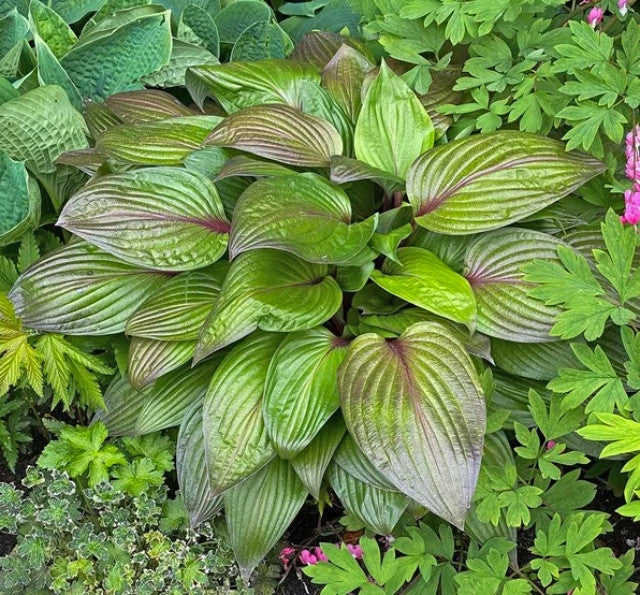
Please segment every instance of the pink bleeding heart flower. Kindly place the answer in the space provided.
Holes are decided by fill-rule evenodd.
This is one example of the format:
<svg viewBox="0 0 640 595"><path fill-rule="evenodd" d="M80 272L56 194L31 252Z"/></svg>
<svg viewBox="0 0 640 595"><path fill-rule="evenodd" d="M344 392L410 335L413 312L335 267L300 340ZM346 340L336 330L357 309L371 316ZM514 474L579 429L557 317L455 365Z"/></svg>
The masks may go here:
<svg viewBox="0 0 640 595"><path fill-rule="evenodd" d="M278 557L284 566L288 567L292 557L295 553L295 548L291 547L284 547L281 551Z"/></svg>
<svg viewBox="0 0 640 595"><path fill-rule="evenodd" d="M622 223L627 224L634 225L638 225L640 222L640 204L629 203L626 207L624 215L620 218Z"/></svg>
<svg viewBox="0 0 640 595"><path fill-rule="evenodd" d="M547 440L546 446L547 450L549 450L553 449L556 445L557 443L553 440L549 440L548 442Z"/></svg>
<svg viewBox="0 0 640 595"><path fill-rule="evenodd" d="M640 180L640 126L636 126L626 135L625 144L626 167L625 172L629 179L635 182Z"/></svg>
<svg viewBox="0 0 640 595"><path fill-rule="evenodd" d="M299 558L300 562L304 565L314 565L318 563L318 558L309 551L310 550L305 549L300 552Z"/></svg>
<svg viewBox="0 0 640 595"><path fill-rule="evenodd" d="M618 0L618 8L621 16L623 16L623 17L627 14L628 10L628 0Z"/></svg>
<svg viewBox="0 0 640 595"><path fill-rule="evenodd" d="M363 555L363 551L360 545L356 545L348 544L346 546L349 552L355 559L360 560L361 560Z"/></svg>
<svg viewBox="0 0 640 595"><path fill-rule="evenodd" d="M317 559L318 562L327 562L328 558L324 552L322 551L321 547L315 547L314 550L314 554Z"/></svg>
<svg viewBox="0 0 640 595"><path fill-rule="evenodd" d="M602 21L604 14L603 9L597 6L589 11L587 18L587 22L590 26L594 28Z"/></svg>

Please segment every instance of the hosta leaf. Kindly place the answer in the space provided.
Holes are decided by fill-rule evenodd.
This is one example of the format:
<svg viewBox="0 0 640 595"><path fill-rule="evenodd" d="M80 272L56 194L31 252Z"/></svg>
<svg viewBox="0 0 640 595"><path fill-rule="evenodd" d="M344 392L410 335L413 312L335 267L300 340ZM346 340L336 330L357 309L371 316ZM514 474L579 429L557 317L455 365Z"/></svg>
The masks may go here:
<svg viewBox="0 0 640 595"><path fill-rule="evenodd" d="M405 247L397 250L398 263L386 258L381 271L375 269L370 278L386 291L426 310L453 321L463 323L472 329L475 323L476 307L474 295L468 280L452 270L432 253L424 249L413 247Z"/></svg>
<svg viewBox="0 0 640 595"><path fill-rule="evenodd" d="M31 0L29 4L29 17L32 29L45 43L51 50L54 56L58 59L62 58L73 46L77 40L76 35L59 14L38 0Z"/></svg>
<svg viewBox="0 0 640 595"><path fill-rule="evenodd" d="M192 358L195 351L196 341L159 341L145 338L133 337L131 341L128 353L128 375L131 385L139 390L164 375L180 367Z"/></svg>
<svg viewBox="0 0 640 595"><path fill-rule="evenodd" d="M29 23L15 8L6 14L0 17L0 58L4 56L9 52L17 45L22 45L22 41L29 31Z"/></svg>
<svg viewBox="0 0 640 595"><path fill-rule="evenodd" d="M258 329L277 332L290 332L310 329L329 319L339 308L342 298L341 292L335 280L328 275L328 266L309 263L285 252L261 248L244 253L234 260L222 287L220 295L201 332L195 357L196 361Z"/></svg>
<svg viewBox="0 0 640 595"><path fill-rule="evenodd" d="M195 4L188 4L182 12L181 17L181 23L177 31L180 32L180 26L187 26L197 37L201 41L200 45L204 47L215 56L219 57L219 37L218 30L211 15L206 12L203 8Z"/></svg>
<svg viewBox="0 0 640 595"><path fill-rule="evenodd" d="M0 75L0 104L4 103L19 96L19 92L7 79Z"/></svg>
<svg viewBox="0 0 640 595"><path fill-rule="evenodd" d="M290 461L296 472L309 492L315 500L319 500L322 483L326 470L346 430L341 414L336 414L324 425L306 448Z"/></svg>
<svg viewBox="0 0 640 595"><path fill-rule="evenodd" d="M6 102L0 105L0 149L6 152L12 159L24 160L29 169L37 172L48 173L55 171L55 159L66 151L83 148L88 145L85 133L85 125L81 114L74 109L62 88L58 86L46 86L36 88L15 99Z"/></svg>
<svg viewBox="0 0 640 595"><path fill-rule="evenodd" d="M219 259L226 250L229 226L214 184L203 175L183 169L158 167L105 176L88 185L69 200L63 209L57 224L127 262L162 270L189 270L202 267Z"/></svg>
<svg viewBox="0 0 640 595"><path fill-rule="evenodd" d="M462 344L448 335L445 328L437 323L424 322L413 325L398 339L388 341L374 334L361 335L351 343L345 360L338 373L342 409L348 430L359 447L383 476L401 491L446 520L461 529L474 492L480 463L485 425L485 406L480 380L473 363Z"/></svg>
<svg viewBox="0 0 640 595"><path fill-rule="evenodd" d="M219 32L221 42L227 44L233 44L243 32L254 24L260 22L266 22L270 20L272 16L272 12L267 4L258 0L236 0L217 13L214 20Z"/></svg>
<svg viewBox="0 0 640 595"><path fill-rule="evenodd" d="M218 64L218 59L203 47L193 44L174 39L172 45L170 57L167 63L161 68L141 78L140 81L146 85L158 87L166 87L181 86L185 85L185 75L188 68L198 65L213 65Z"/></svg>
<svg viewBox="0 0 640 595"><path fill-rule="evenodd" d="M262 413L265 382L270 361L283 337L279 334L265 333L255 333L236 346L223 360L213 377L203 405L203 423L204 441L210 488L213 494L220 494L258 470L274 457L276 453L268 437Z"/></svg>
<svg viewBox="0 0 640 595"><path fill-rule="evenodd" d="M84 107L84 115L91 137L96 140L106 131L123 123L118 116L109 109L105 103L88 102ZM96 151L93 148L86 151ZM64 154L63 158L67 157Z"/></svg>
<svg viewBox="0 0 640 595"><path fill-rule="evenodd" d="M538 259L557 260L556 247L562 243L551 235L529 230L509 228L482 235L469 246L465 258L465 276L469 281L475 294L478 307L477 330L490 336L518 342L533 343L547 342L551 340L549 333L560 310L557 306L548 306L538 299L529 296L530 283L525 283L521 267Z"/></svg>
<svg viewBox="0 0 640 595"><path fill-rule="evenodd" d="M322 70L322 85L336 102L350 118L352 122L356 122L362 105L362 97L361 93L365 75L376 66L359 52L348 45L343 44Z"/></svg>
<svg viewBox="0 0 640 595"><path fill-rule="evenodd" d="M16 312L25 326L41 331L48 331L62 334L99 335L123 332L127 320L140 303L150 295L166 280L166 276L158 271L145 270L123 262L115 257L84 242L76 242L49 253L20 276L9 295L15 306Z"/></svg>
<svg viewBox="0 0 640 595"><path fill-rule="evenodd" d="M176 118L195 115L192 111L167 92L149 89L142 91L130 91L115 94L106 99L105 104L119 119L128 124L133 125L172 118Z"/></svg>
<svg viewBox="0 0 640 595"><path fill-rule="evenodd" d="M234 148L291 165L309 167L327 167L332 155L341 154L343 149L341 136L335 128L325 120L305 113L291 106L274 104L245 108L225 118L213 131L207 139L206 144Z"/></svg>
<svg viewBox="0 0 640 595"><path fill-rule="evenodd" d="M346 355L348 341L337 337L324 327L289 335L280 345L271 362L267 377L263 407L266 427L274 446L282 458L289 459L300 453L313 439L323 425L339 407L337 380L337 370Z"/></svg>
<svg viewBox="0 0 640 595"><path fill-rule="evenodd" d="M221 119L215 116L191 116L167 119L160 121L127 126L117 126L105 131L98 139L95 147L104 157L131 164L146 165L180 165L190 154L201 148L202 144Z"/></svg>
<svg viewBox="0 0 640 595"><path fill-rule="evenodd" d="M433 149L415 161L407 176L407 194L416 214L418 224L432 231L450 234L469 234L502 227L538 211L570 193L603 170L605 165L594 159L579 153L565 151L565 146L560 142L540 136L513 131L501 131L464 138Z"/></svg>
<svg viewBox="0 0 640 595"><path fill-rule="evenodd" d="M278 24L267 22L260 22L254 24L243 31L234 44L231 54L231 60L236 61L251 61L265 59L284 59L291 46L291 42Z"/></svg>
<svg viewBox="0 0 640 595"><path fill-rule="evenodd" d="M355 154L357 158L373 166L405 179L409 167L418 156L433 146L435 133L433 125L426 111L416 96L401 78L388 68L384 62L378 75L366 92L356 125L354 139Z"/></svg>
<svg viewBox="0 0 640 595"><path fill-rule="evenodd" d="M579 363L572 351L568 341L560 341L545 343L518 343L494 338L491 342L491 352L496 366L507 372L522 377L548 381L556 377L560 367L575 368L579 367Z"/></svg>
<svg viewBox="0 0 640 595"><path fill-rule="evenodd" d="M281 176L260 180L251 185L242 195L236 204L231 231L229 250L231 258L244 251L263 247L274 248L290 252L310 262L327 263L347 263L362 251L373 234L377 220L375 216L363 222L351 224L351 207L348 196L340 189L319 175L307 173Z"/></svg>
<svg viewBox="0 0 640 595"><path fill-rule="evenodd" d="M51 8L63 18L66 23L75 23L89 13L99 10L104 0L51 0L48 3Z"/></svg>
<svg viewBox="0 0 640 595"><path fill-rule="evenodd" d="M126 333L134 336L165 341L185 341L197 339L201 327L214 305L228 269L228 262L219 262L205 269L180 274L170 279L137 309L127 323Z"/></svg>
<svg viewBox="0 0 640 595"><path fill-rule="evenodd" d="M216 181L230 177L239 176L243 177L247 176L256 178L265 177L281 176L293 173L293 170L279 164L250 157L243 155L239 155L227 161L220 170L216 177Z"/></svg>
<svg viewBox="0 0 640 595"><path fill-rule="evenodd" d="M334 462L329 469L329 479L330 483L348 514L359 520L370 530L377 534L388 536L392 534L394 528L409 503L409 498L403 494L374 487L352 476Z"/></svg>
<svg viewBox="0 0 640 595"><path fill-rule="evenodd" d="M210 492L205 457L203 427L202 403L197 401L192 404L183 417L179 430L176 446L176 473L181 496L190 518L191 527L195 528L213 516L222 505L222 497L212 496Z"/></svg>
<svg viewBox="0 0 640 595"><path fill-rule="evenodd" d="M18 240L22 234L30 229L37 227L40 217L40 193L37 183L29 179L24 163L12 160L9 156L4 153L0 152L0 245L5 245Z"/></svg>
<svg viewBox="0 0 640 595"><path fill-rule="evenodd" d="M146 434L179 425L191 404L195 402L201 402L204 397L212 375L220 359L218 356L217 360L209 361L194 368L184 368L166 375L139 391L133 388L125 378L116 378L104 394L105 410L98 410L93 420L101 420L107 427L111 436L132 436Z"/></svg>
<svg viewBox="0 0 640 595"><path fill-rule="evenodd" d="M159 69L169 61L172 43L170 25L170 13L165 12L137 18L110 31L92 32L91 37L81 41L61 60L61 64L68 73L83 98L101 101L117 92L129 90L134 82Z"/></svg>
<svg viewBox="0 0 640 595"><path fill-rule="evenodd" d="M369 165L359 160L343 156L332 156L330 163L330 180L336 184L343 184L356 181L365 180L371 180L382 187L388 195L404 188L404 180L399 177Z"/></svg>
<svg viewBox="0 0 640 595"><path fill-rule="evenodd" d="M330 61L343 44L348 44L353 45L355 41L351 38L347 38L339 34L328 31L315 30L308 33L298 42L289 57L293 60L310 63L321 69Z"/></svg>
<svg viewBox="0 0 640 595"><path fill-rule="evenodd" d="M224 504L231 545L243 577L247 580L255 567L274 546L291 523L306 499L307 492L289 462L277 458L247 480L232 488L224 495Z"/></svg>

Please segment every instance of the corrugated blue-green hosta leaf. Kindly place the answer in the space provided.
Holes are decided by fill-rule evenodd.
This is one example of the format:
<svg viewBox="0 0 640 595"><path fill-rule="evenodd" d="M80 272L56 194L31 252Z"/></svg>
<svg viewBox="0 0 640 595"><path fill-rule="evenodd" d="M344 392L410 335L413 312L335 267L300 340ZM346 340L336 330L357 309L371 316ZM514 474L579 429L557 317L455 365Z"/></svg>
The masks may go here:
<svg viewBox="0 0 640 595"><path fill-rule="evenodd" d="M38 225L40 216L40 193L37 183L30 179L23 163L11 159L6 153L0 152L0 245L5 245L17 241L24 232Z"/></svg>

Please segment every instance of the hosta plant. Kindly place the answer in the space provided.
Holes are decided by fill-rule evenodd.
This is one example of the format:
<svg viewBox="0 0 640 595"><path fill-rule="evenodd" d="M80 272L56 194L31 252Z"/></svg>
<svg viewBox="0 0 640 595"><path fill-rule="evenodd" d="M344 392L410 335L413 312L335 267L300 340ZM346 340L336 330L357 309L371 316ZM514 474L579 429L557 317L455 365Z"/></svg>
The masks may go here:
<svg viewBox="0 0 640 595"><path fill-rule="evenodd" d="M245 577L278 540L309 495L324 501L329 485L349 512L379 533L390 534L404 510L427 510L462 529L469 514L482 456L487 410L494 388L485 367L494 342L509 360L513 350L553 348L552 326L559 308L530 297L521 267L538 259L554 261L563 239L526 227L539 212L568 195L603 169L598 160L569 151L558 141L515 131L476 135L447 144L444 124L435 127L426 109L401 78L383 63L377 68L357 49L312 37L296 60L273 60L193 67L185 78L195 103L215 98L221 115L198 115L161 91L130 92L114 96L86 115L92 148L69 152L60 159L92 175L90 181L64 204L57 224L77 237L32 265L16 282L9 295L23 326L37 332L83 335L124 334L130 338L127 373L113 381L96 416L113 435L139 435L179 425L176 457L180 490L195 527L223 503L234 553Z"/></svg>

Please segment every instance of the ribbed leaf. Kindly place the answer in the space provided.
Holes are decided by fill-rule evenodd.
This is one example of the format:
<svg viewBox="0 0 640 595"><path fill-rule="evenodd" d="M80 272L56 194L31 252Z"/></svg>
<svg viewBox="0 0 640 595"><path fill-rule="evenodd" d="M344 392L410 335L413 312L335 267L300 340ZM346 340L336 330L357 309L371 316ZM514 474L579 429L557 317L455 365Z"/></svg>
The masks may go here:
<svg viewBox="0 0 640 595"><path fill-rule="evenodd" d="M343 414L349 431L359 447L383 476L401 491L446 520L462 528L474 491L480 464L485 423L485 406L480 380L473 363L462 344L448 336L445 328L436 323L425 322L412 325L400 338L390 341L373 334L359 336L350 344L347 356L338 374Z"/></svg>
<svg viewBox="0 0 640 595"><path fill-rule="evenodd" d="M133 388L125 378L116 378L103 395L107 410L99 410L93 420L101 420L107 427L111 436L130 436L141 435L177 426L181 423L185 413L192 403L202 401L212 376L220 358L202 364L193 369L188 368L167 374L152 384L139 391Z"/></svg>
<svg viewBox="0 0 640 595"><path fill-rule="evenodd" d="M405 247L397 250L398 263L386 258L381 270L374 270L371 275L372 281L387 291L411 303L445 318L465 324L472 329L475 325L476 309L475 299L471 287L466 279L452 270L432 253L424 249L413 247Z"/></svg>
<svg viewBox="0 0 640 595"><path fill-rule="evenodd" d="M203 423L204 441L210 488L213 494L220 494L258 470L277 455L269 440L262 413L265 382L270 361L282 339L282 335L258 332L252 335L236 346L223 360L213 377L203 405Z"/></svg>
<svg viewBox="0 0 640 595"><path fill-rule="evenodd" d="M33 32L39 36L51 50L54 56L58 59L62 58L73 46L77 40L76 35L63 19L53 10L38 0L37 0L31 0L29 4L29 18Z"/></svg>
<svg viewBox="0 0 640 595"><path fill-rule="evenodd" d="M204 47L215 56L218 57L220 48L218 30L211 15L205 11L202 7L196 4L188 4L184 9L180 17L180 22L178 26L178 37L182 38L181 29L186 27L191 34L191 36L195 36L198 44ZM187 42L192 40L184 38Z"/></svg>
<svg viewBox="0 0 640 595"><path fill-rule="evenodd" d="M190 270L202 267L219 259L225 252L228 239L229 224L214 185L203 175L183 169L166 167L136 170L102 177L88 185L69 200L63 209L57 224L127 262L162 270Z"/></svg>
<svg viewBox="0 0 640 595"><path fill-rule="evenodd" d="M51 50L43 40L38 35L34 33L34 42L37 59L37 74L38 82L41 86L48 85L58 85L64 89L69 100L75 109L82 110L82 99L76 87Z"/></svg>
<svg viewBox="0 0 640 595"><path fill-rule="evenodd" d="M36 172L49 173L55 171L55 159L66 151L87 147L86 130L82 115L74 109L62 88L58 86L45 86L36 88L15 99L6 102L0 105L0 149L14 159L26 161L27 168Z"/></svg>
<svg viewBox="0 0 640 595"><path fill-rule="evenodd" d="M328 474L330 483L348 514L359 520L370 530L379 535L390 536L409 502L409 498L403 494L374 487L352 476L334 462L330 467Z"/></svg>
<svg viewBox="0 0 640 595"><path fill-rule="evenodd" d="M402 79L387 67L383 61L378 75L366 92L356 125L354 139L355 155L359 160L405 179L410 165L425 151L433 146L435 134L433 125L426 111L416 96Z"/></svg>
<svg viewBox="0 0 640 595"><path fill-rule="evenodd" d="M224 497L224 503L231 544L243 578L248 579L256 566L279 540L302 506L307 496L307 491L289 463L277 458L250 478L229 490Z"/></svg>
<svg viewBox="0 0 640 595"><path fill-rule="evenodd" d="M256 178L292 174L292 170L279 164L250 157L243 155L238 155L225 163L216 177L217 181L230 177L238 176L243 177L247 176Z"/></svg>
<svg viewBox="0 0 640 595"><path fill-rule="evenodd" d="M258 0L238 0L229 4L216 14L214 21L218 29L220 36L220 42L227 44L233 44L245 29L258 22L266 22L270 20L272 16L269 6L263 2Z"/></svg>
<svg viewBox="0 0 640 595"><path fill-rule="evenodd" d="M398 190L404 188L404 181L399 177L389 173L358 160L343 156L332 156L330 163L330 180L336 184L343 184L356 181L365 180L371 180L385 189L385 192L389 195Z"/></svg>
<svg viewBox="0 0 640 595"><path fill-rule="evenodd" d="M264 418L269 435L279 455L286 459L293 458L307 446L325 423L338 408L340 404L337 383L337 370L346 355L348 342L335 336L326 328L318 328L289 335L283 341L272 359L267 376L263 406Z"/></svg>
<svg viewBox="0 0 640 595"><path fill-rule="evenodd" d="M291 165L307 167L327 167L331 156L341 154L343 149L341 136L329 122L318 117L306 114L298 109L290 106L273 104L245 108L227 117L213 131L207 139L206 144L234 148Z"/></svg>
<svg viewBox="0 0 640 595"><path fill-rule="evenodd" d="M162 376L178 368L192 358L195 351L196 341L159 341L145 338L133 337L130 344L128 355L128 374L131 385L137 389L141 389Z"/></svg>
<svg viewBox="0 0 640 595"><path fill-rule="evenodd" d="M24 163L12 160L9 156L4 153L0 152L0 245L6 245L18 240L22 234L30 229L37 227L40 217L40 192L37 183L29 179Z"/></svg>
<svg viewBox="0 0 640 595"><path fill-rule="evenodd" d="M507 372L522 377L548 381L556 377L560 368L574 368L579 367L579 363L572 350L569 342L563 341L544 343L516 343L494 338L491 342L491 352L496 366Z"/></svg>
<svg viewBox="0 0 640 595"><path fill-rule="evenodd" d="M210 492L205 457L203 427L202 402L196 401L187 410L180 425L176 446L176 473L181 496L190 518L191 528L195 528L212 517L222 507L222 496L212 496Z"/></svg>
<svg viewBox="0 0 640 595"><path fill-rule="evenodd" d="M278 24L270 22L258 22L245 29L238 38L233 47L230 60L235 61L250 61L268 59L281 59L285 58L292 45L289 39Z"/></svg>
<svg viewBox="0 0 640 595"><path fill-rule="evenodd" d="M90 12L98 11L104 0L50 0L49 4L52 9L57 13L68 23L75 23Z"/></svg>
<svg viewBox="0 0 640 595"><path fill-rule="evenodd" d="M292 465L308 491L318 502L320 498L320 492L324 475L337 447L340 443L346 429L341 414L336 414L326 423L306 448L290 461Z"/></svg>
<svg viewBox="0 0 640 595"><path fill-rule="evenodd" d="M605 169L603 164L587 155L566 151L563 143L543 137L514 131L500 131L470 137L452 142L427 152L414 162L407 176L407 193L416 213L416 223L430 230L450 234L468 234L502 227L538 211L565 196Z"/></svg>
<svg viewBox="0 0 640 595"><path fill-rule="evenodd" d="M20 276L9 295L15 306L17 315L27 327L42 331L70 334L102 335L123 332L127 320L136 308L166 279L165 275L157 271L145 270L123 262L111 255L84 242L76 242L49 253Z"/></svg>
<svg viewBox="0 0 640 595"><path fill-rule="evenodd" d="M554 306L548 306L528 294L532 284L524 282L521 267L537 259L557 260L556 248L562 242L550 235L529 230L510 228L482 235L469 246L465 258L465 275L473 289L478 307L477 330L490 336L518 342L536 343L551 341L549 333L560 310Z"/></svg>
<svg viewBox="0 0 640 595"><path fill-rule="evenodd" d="M351 261L364 249L375 230L377 217L372 217L361 223L351 224L351 207L348 196L340 189L319 175L308 173L286 175L260 180L251 185L242 195L236 204L231 230L229 249L231 258L245 251L257 248L274 248L292 253L310 262L339 264Z"/></svg>
<svg viewBox="0 0 640 595"><path fill-rule="evenodd" d="M126 163L142 165L180 165L192 153L201 148L203 142L221 119L215 116L188 116L128 126L118 126L105 131L99 138L95 146L102 156Z"/></svg>
<svg viewBox="0 0 640 595"><path fill-rule="evenodd" d="M205 269L180 274L170 279L137 309L127 323L126 331L129 335L164 341L188 341L197 339L201 327L212 309L228 270L228 262L219 262Z"/></svg>
<svg viewBox="0 0 640 595"><path fill-rule="evenodd" d="M116 116L126 123L132 125L155 121L195 115L194 113L168 93L157 90L149 89L142 91L131 91L115 94L106 99L105 104Z"/></svg>
<svg viewBox="0 0 640 595"><path fill-rule="evenodd" d="M352 44L357 43L351 38L347 38L337 33L327 31L315 30L304 35L296 45L293 51L290 55L290 59L302 62L307 62L323 69L343 44ZM295 6L290 3L290 7Z"/></svg>
<svg viewBox="0 0 640 595"><path fill-rule="evenodd" d="M141 82L148 86L163 87L184 86L187 71L190 67L204 65L213 65L218 64L218 59L212 54L204 48L198 45L189 43L174 39L172 45L170 58L166 65L142 78Z"/></svg>
<svg viewBox="0 0 640 595"><path fill-rule="evenodd" d="M266 249L245 252L234 260L222 287L220 295L201 332L195 358L196 361L258 329L277 332L289 332L310 329L329 319L339 308L342 298L341 292L335 280L328 275L328 266L309 263L285 252Z"/></svg>

